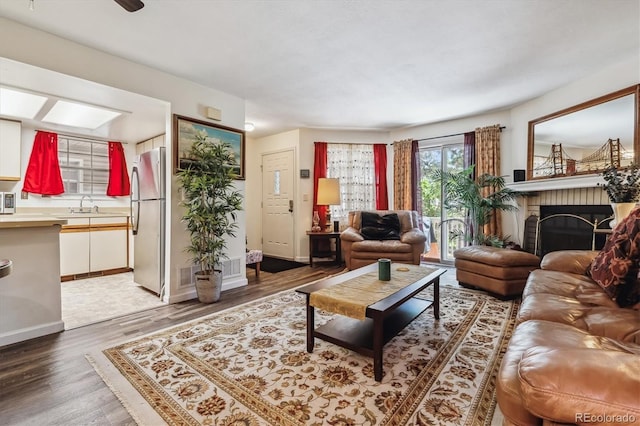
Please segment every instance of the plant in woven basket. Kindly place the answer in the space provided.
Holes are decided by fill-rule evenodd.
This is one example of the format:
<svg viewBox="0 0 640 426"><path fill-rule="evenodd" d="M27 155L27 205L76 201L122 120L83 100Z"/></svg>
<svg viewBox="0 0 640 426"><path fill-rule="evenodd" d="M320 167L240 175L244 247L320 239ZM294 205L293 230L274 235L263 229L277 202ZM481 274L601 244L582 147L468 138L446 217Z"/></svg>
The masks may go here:
<svg viewBox="0 0 640 426"><path fill-rule="evenodd" d="M197 134L189 153L189 159L177 175L185 199L180 203L186 208L182 219L190 234L190 244L186 249L192 256L193 261L200 265L200 271L196 273L196 287L199 299L204 302L217 301L219 297L222 278L222 271L218 269L222 259L227 258L226 236L235 237L235 232L238 227L237 212L242 209L242 195L234 186L233 153L230 145L226 142L209 140L205 134ZM213 282L215 295L210 296L206 280ZM207 295L201 295L206 291Z"/></svg>
<svg viewBox="0 0 640 426"><path fill-rule="evenodd" d="M602 186L612 203L627 203L638 202L640 199L640 167L632 163L629 167L621 169L614 167L607 168L602 174L605 182Z"/></svg>

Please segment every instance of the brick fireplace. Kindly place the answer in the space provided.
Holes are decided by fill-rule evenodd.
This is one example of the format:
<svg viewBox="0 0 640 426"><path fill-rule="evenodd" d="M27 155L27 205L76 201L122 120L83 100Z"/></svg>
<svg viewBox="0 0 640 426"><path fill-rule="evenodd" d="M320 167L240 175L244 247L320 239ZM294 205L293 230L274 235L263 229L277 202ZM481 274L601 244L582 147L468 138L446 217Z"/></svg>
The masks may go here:
<svg viewBox="0 0 640 426"><path fill-rule="evenodd" d="M536 224L538 220L554 214L571 214L583 217L590 222L601 222L613 214L606 192L599 187L589 187L552 190L538 190L533 195L526 197L525 233L524 248L530 252L534 252ZM566 249L591 249L593 234L593 227L579 219L569 217L549 218L540 225L540 232L538 254L543 255L551 251ZM599 250L604 244L607 235L596 234L595 241L595 248ZM608 224L603 224L600 228L607 228Z"/></svg>

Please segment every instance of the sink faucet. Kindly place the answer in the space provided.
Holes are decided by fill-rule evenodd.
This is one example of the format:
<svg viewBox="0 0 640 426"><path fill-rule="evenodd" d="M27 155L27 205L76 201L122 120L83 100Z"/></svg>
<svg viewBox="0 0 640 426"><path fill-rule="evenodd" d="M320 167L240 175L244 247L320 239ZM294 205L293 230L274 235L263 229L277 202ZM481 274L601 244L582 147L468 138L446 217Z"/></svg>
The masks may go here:
<svg viewBox="0 0 640 426"><path fill-rule="evenodd" d="M88 197L91 202L93 203L93 199L92 199L91 195L86 194L84 195L83 195L80 201L80 210L82 213L83 209L83 202L86 197Z"/></svg>

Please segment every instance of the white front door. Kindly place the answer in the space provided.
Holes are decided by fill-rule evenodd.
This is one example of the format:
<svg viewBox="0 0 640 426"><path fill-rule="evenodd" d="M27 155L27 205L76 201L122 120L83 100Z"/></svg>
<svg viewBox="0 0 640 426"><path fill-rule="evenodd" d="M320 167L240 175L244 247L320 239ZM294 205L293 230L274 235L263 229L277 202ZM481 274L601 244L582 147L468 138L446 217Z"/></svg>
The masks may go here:
<svg viewBox="0 0 640 426"><path fill-rule="evenodd" d="M262 245L264 255L293 260L294 256L294 214L293 210L294 202L294 150L276 152L263 154L262 161L263 174L262 185L262 236L263 240Z"/></svg>

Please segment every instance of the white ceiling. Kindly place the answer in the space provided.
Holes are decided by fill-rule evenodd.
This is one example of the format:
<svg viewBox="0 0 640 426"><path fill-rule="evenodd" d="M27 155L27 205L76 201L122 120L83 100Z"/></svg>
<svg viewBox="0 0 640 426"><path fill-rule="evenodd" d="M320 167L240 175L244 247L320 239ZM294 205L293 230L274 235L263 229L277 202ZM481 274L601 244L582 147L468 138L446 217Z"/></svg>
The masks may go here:
<svg viewBox="0 0 640 426"><path fill-rule="evenodd" d="M44 106L33 120L20 117L6 117L20 119L25 127L55 131L134 143L165 133L166 123L167 103L155 99L114 88L0 57L0 85L25 90L32 93L45 95L48 99ZM95 130L82 129L42 122L42 119L56 101L61 99L77 101L96 106L104 106L122 112L121 116Z"/></svg>
<svg viewBox="0 0 640 426"><path fill-rule="evenodd" d="M29 11L28 0L0 0L0 15L19 22L246 99L246 117L256 124L255 138L301 127L340 129L389 129L447 120L510 107L629 58L640 51L640 0L518 0L327 1L147 0L144 9L130 14L111 0L35 0L35 11Z"/></svg>

